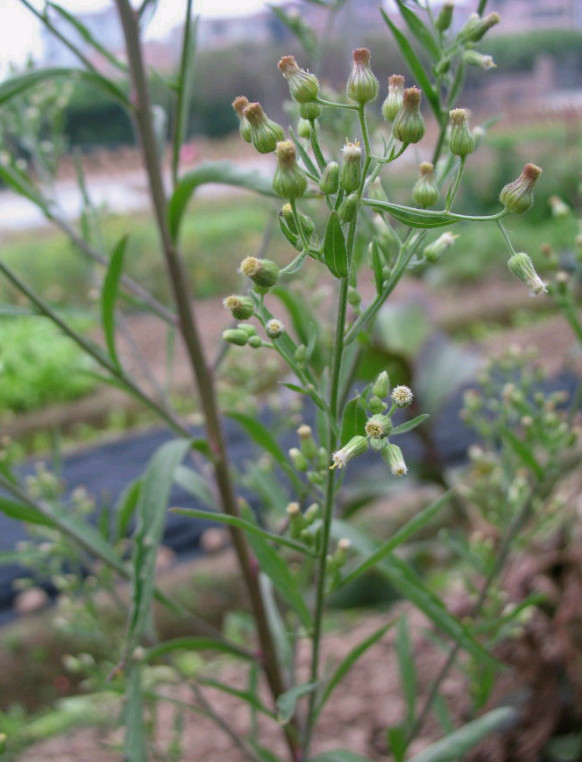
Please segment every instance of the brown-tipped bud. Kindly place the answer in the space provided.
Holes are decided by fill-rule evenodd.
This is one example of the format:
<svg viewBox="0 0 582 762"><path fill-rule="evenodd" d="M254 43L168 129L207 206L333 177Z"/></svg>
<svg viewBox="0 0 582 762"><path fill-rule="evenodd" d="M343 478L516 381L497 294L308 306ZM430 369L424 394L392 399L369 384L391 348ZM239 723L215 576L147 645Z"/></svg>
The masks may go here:
<svg viewBox="0 0 582 762"><path fill-rule="evenodd" d="M467 21L458 34L458 40L464 43L469 42L479 42L488 30L500 22L500 16L496 13L492 13L484 17L479 16L476 12L469 16Z"/></svg>
<svg viewBox="0 0 582 762"><path fill-rule="evenodd" d="M232 105L239 119L239 130L241 137L250 144L252 131L250 123L244 114L244 110L249 104L248 99L244 96L239 96L233 101Z"/></svg>
<svg viewBox="0 0 582 762"><path fill-rule="evenodd" d="M501 191L499 197L500 202L510 211L518 214L522 214L529 210L533 203L534 196L533 191L534 187L542 172L541 168L532 163L528 163L524 167L519 177L514 181L506 185Z"/></svg>
<svg viewBox="0 0 582 762"><path fill-rule="evenodd" d="M339 180L340 170L339 165L335 162L330 162L324 170L318 185L325 195L336 194L339 188Z"/></svg>
<svg viewBox="0 0 582 762"><path fill-rule="evenodd" d="M551 209L552 216L558 218L567 216L571 213L571 209L558 195L553 195L548 198L548 203Z"/></svg>
<svg viewBox="0 0 582 762"><path fill-rule="evenodd" d="M253 302L249 297L237 295L232 295L225 298L223 302L223 306L230 311L233 317L238 320L247 320L253 315L254 309Z"/></svg>
<svg viewBox="0 0 582 762"><path fill-rule="evenodd" d="M254 147L261 153L268 153L274 151L278 142L284 140L284 132L281 126L268 118L263 110L259 102L250 104L243 110L243 114L249 122L251 129L251 141Z"/></svg>
<svg viewBox="0 0 582 762"><path fill-rule="evenodd" d="M464 109L458 108L450 111L449 113L451 124L451 130L449 140L449 148L452 154L464 157L473 152L475 145L474 139L468 127L468 112Z"/></svg>
<svg viewBox="0 0 582 762"><path fill-rule="evenodd" d="M415 184L412 191L412 198L417 205L423 208L427 208L434 205L438 201L439 192L434 180L434 168L432 163L428 162L422 162L419 168L419 178Z"/></svg>
<svg viewBox="0 0 582 762"><path fill-rule="evenodd" d="M405 144L418 143L424 135L425 129L425 124L422 116L420 112L421 92L417 87L411 87L404 91L402 107L394 120L392 131L395 138Z"/></svg>
<svg viewBox="0 0 582 762"><path fill-rule="evenodd" d="M318 119L322 112L322 108L317 102L311 101L312 102L302 103L299 106L299 113L301 118L311 121Z"/></svg>
<svg viewBox="0 0 582 762"><path fill-rule="evenodd" d="M358 141L351 142L347 141L342 150L342 165L339 180L339 184L342 189L348 193L355 191L359 188L361 180L361 160L362 150Z"/></svg>
<svg viewBox="0 0 582 762"><path fill-rule="evenodd" d="M379 84L377 79L370 69L370 51L365 48L359 48L353 51L353 63L346 87L346 93L349 98L359 104L362 105L373 100L378 96Z"/></svg>
<svg viewBox="0 0 582 762"><path fill-rule="evenodd" d="M538 275L531 259L526 253L521 252L513 255L508 262L508 266L511 272L528 286L531 296L535 296L547 292L546 284L541 279Z"/></svg>
<svg viewBox="0 0 582 762"><path fill-rule="evenodd" d="M493 60L492 56L479 53L479 52L472 49L464 51L463 59L466 64L479 67L485 70L496 68L496 65Z"/></svg>
<svg viewBox="0 0 582 762"><path fill-rule="evenodd" d="M402 106L404 93L404 85L405 81L403 76L399 75L391 75L388 80L388 94L382 106L382 113L387 122L393 121L400 110Z"/></svg>
<svg viewBox="0 0 582 762"><path fill-rule="evenodd" d="M246 257L241 263L240 268L240 272L245 276L249 278L258 286L262 288L269 288L277 283L279 272L279 268L274 261L252 257Z"/></svg>
<svg viewBox="0 0 582 762"><path fill-rule="evenodd" d="M281 58L278 63L278 67L288 82L291 95L296 102L301 103L307 103L315 100L319 94L319 81L317 77L307 71L300 68L292 55L288 55Z"/></svg>
<svg viewBox="0 0 582 762"><path fill-rule="evenodd" d="M453 12L454 8L454 4L452 0L446 0L441 9L435 21L435 27L438 31L443 32L447 30L451 26Z"/></svg>
<svg viewBox="0 0 582 762"><path fill-rule="evenodd" d="M276 146L277 167L274 174L273 181L273 188L278 195L284 198L295 199L303 195L307 187L307 179L297 164L295 144L291 141L279 141Z"/></svg>

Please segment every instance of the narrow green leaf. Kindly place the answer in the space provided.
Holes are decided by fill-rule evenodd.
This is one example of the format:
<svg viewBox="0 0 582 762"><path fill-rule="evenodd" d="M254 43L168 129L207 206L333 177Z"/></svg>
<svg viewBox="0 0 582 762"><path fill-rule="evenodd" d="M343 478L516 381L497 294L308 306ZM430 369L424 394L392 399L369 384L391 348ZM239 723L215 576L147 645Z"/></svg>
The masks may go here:
<svg viewBox="0 0 582 762"><path fill-rule="evenodd" d="M170 230L173 240L177 241L183 216L187 206L193 194L200 185L209 183L224 184L248 189L267 196L275 196L271 179L265 177L255 170L250 171L241 169L227 161L219 161L217 162L205 162L183 176L178 183L170 199L168 207L168 219Z"/></svg>
<svg viewBox="0 0 582 762"><path fill-rule="evenodd" d="M226 642L209 637L195 636L185 636L165 641L160 644L147 649L143 661L146 662L152 662L175 651L216 651L236 656L245 659L251 658L247 653Z"/></svg>
<svg viewBox="0 0 582 762"><path fill-rule="evenodd" d="M234 688L218 680L207 678L202 678L197 681L202 685L209 686L240 699L253 708L272 719L276 720L277 716L263 704L255 693Z"/></svg>
<svg viewBox="0 0 582 762"><path fill-rule="evenodd" d="M192 80L194 68L194 61L199 17L192 18L192 8L193 0L187 0L187 4L185 18L182 41L182 47L177 87L177 97L172 152L172 175L175 184L178 178L180 155L186 131L191 98Z"/></svg>
<svg viewBox="0 0 582 762"><path fill-rule="evenodd" d="M116 530L118 540L126 536L131 519L136 511L141 485L141 479L136 479L128 485L120 496L116 510L117 515Z"/></svg>
<svg viewBox="0 0 582 762"><path fill-rule="evenodd" d="M416 669L411 644L409 625L407 616L405 614L400 617L396 640L395 644L401 683L407 707L407 723L411 723L414 719L417 693L417 686Z"/></svg>
<svg viewBox="0 0 582 762"><path fill-rule="evenodd" d="M177 439L164 444L154 454L148 464L144 475L137 506L137 525L134 541L132 591L132 603L126 647L130 650L138 644L148 624L155 587L156 556L163 533L167 506L174 479L175 470L190 447L190 439Z"/></svg>
<svg viewBox="0 0 582 762"><path fill-rule="evenodd" d="M509 429L505 429L502 433L502 437L505 438L513 450L523 462L526 465L534 472L538 480L542 480L544 476L544 470L540 464L537 461L530 447L516 436L514 432Z"/></svg>
<svg viewBox="0 0 582 762"><path fill-rule="evenodd" d="M439 60L441 56L441 52L437 43L431 32L418 16L406 6L402 0L396 0L400 12L409 29L424 50L428 52L435 61Z"/></svg>
<svg viewBox="0 0 582 762"><path fill-rule="evenodd" d="M64 8L51 0L47 0L47 5L52 8L76 30L86 43L87 43L114 66L123 72L127 72L127 66L119 60L104 46L93 36L91 32L77 17L70 13Z"/></svg>
<svg viewBox="0 0 582 762"><path fill-rule="evenodd" d="M302 395L310 396L310 392L307 390L295 384L287 382L279 382L279 384L297 393L304 394Z"/></svg>
<svg viewBox="0 0 582 762"><path fill-rule="evenodd" d="M437 93L434 89L420 61L406 37L395 25L389 18L382 8L380 11L386 23L390 29L397 43L401 53L411 72L416 79L419 86L423 91L437 119L440 120L441 116L441 112L439 98Z"/></svg>
<svg viewBox="0 0 582 762"><path fill-rule="evenodd" d="M308 302L301 294L289 291L289 289L276 286L268 292L277 297L284 305L289 314L295 331L300 342L307 345L309 341L310 333L310 327L313 323L315 319L311 306Z"/></svg>
<svg viewBox="0 0 582 762"><path fill-rule="evenodd" d="M349 401L345 407L342 420L342 425L340 441L341 448L353 437L357 435L365 435L365 428L367 417L359 398L356 398Z"/></svg>
<svg viewBox="0 0 582 762"><path fill-rule="evenodd" d="M39 525L54 527L54 521L32 506L15 502L3 496L0 496L0 512L13 519Z"/></svg>
<svg viewBox="0 0 582 762"><path fill-rule="evenodd" d="M469 723L445 738L435 743L412 758L409 762L453 762L463 757L474 746L493 732L512 726L513 722L518 717L518 710L513 707L500 707Z"/></svg>
<svg viewBox="0 0 582 762"><path fill-rule="evenodd" d="M293 129L290 127L290 133L299 155L307 171L312 174L315 178L319 178L320 174L301 142L297 137Z"/></svg>
<svg viewBox="0 0 582 762"><path fill-rule="evenodd" d="M362 756L346 750L339 749L331 751L324 752L308 759L307 762L370 762L369 759Z"/></svg>
<svg viewBox="0 0 582 762"><path fill-rule="evenodd" d="M403 206L383 201L379 201L367 198L362 200L365 205L388 213L399 221L411 227L420 228L434 228L456 224L459 220L445 212L426 210L422 210L411 207Z"/></svg>
<svg viewBox="0 0 582 762"><path fill-rule="evenodd" d="M266 540L271 541L309 555L316 555L315 551L296 541L267 531L263 529L254 523L241 518L213 511L206 511L198 509L186 508L173 508L170 510L174 513L192 518L214 521L238 528L262 537Z"/></svg>
<svg viewBox="0 0 582 762"><path fill-rule="evenodd" d="M340 585L342 586L348 583L381 561L388 555L431 521L449 501L452 494L450 490L415 516L399 529L386 541L379 546L375 551L371 552L361 565L348 574L341 580Z"/></svg>
<svg viewBox="0 0 582 762"><path fill-rule="evenodd" d="M276 702L279 721L284 724L288 723L295 713L297 703L299 699L315 690L317 683L314 682L304 683L305 684L296 685L278 696Z"/></svg>
<svg viewBox="0 0 582 762"><path fill-rule="evenodd" d="M407 747L406 732L402 725L397 725L388 729L387 736L388 745L394 757L395 762L403 762Z"/></svg>
<svg viewBox="0 0 582 762"><path fill-rule="evenodd" d="M379 249L378 243L374 240L373 240L370 246L370 251L372 270L373 271L375 287L378 294L382 291L385 278L383 272L383 259Z"/></svg>
<svg viewBox="0 0 582 762"><path fill-rule="evenodd" d="M356 645L342 661L337 668L329 681L319 699L315 712L315 716L318 716L332 693L359 658L362 655L384 635L394 624L394 620L381 627L360 643Z"/></svg>
<svg viewBox="0 0 582 762"><path fill-rule="evenodd" d="M287 563L262 535L255 533L249 532L247 536L250 545L262 571L267 575L277 590L292 608L307 631L311 631L312 625L311 615L298 584ZM250 506L242 506L243 518L251 524L254 519Z"/></svg>
<svg viewBox="0 0 582 762"><path fill-rule="evenodd" d="M390 436L396 435L408 432L416 428L417 427L430 417L429 414L422 414L398 426L394 427L390 434Z"/></svg>
<svg viewBox="0 0 582 762"><path fill-rule="evenodd" d="M128 678L126 704L124 710L125 735L124 740L124 752L123 756L124 762L145 762L148 758L148 738L143 713L143 698L141 678L141 667L137 664L132 664Z"/></svg>
<svg viewBox="0 0 582 762"><path fill-rule="evenodd" d="M324 241L324 260L331 273L338 278L347 276L348 271L347 252L344 238L338 214L335 210L331 212L326 229Z"/></svg>
<svg viewBox="0 0 582 762"><path fill-rule="evenodd" d="M176 468L174 477L175 483L200 500L204 503L211 507L215 507L216 500L206 480L192 468L181 465Z"/></svg>
<svg viewBox="0 0 582 762"><path fill-rule="evenodd" d="M116 348L115 321L115 307L119 285L123 270L124 259L129 235L124 235L113 250L103 284L101 296L101 318L106 342L110 357L117 368L121 371L121 367Z"/></svg>

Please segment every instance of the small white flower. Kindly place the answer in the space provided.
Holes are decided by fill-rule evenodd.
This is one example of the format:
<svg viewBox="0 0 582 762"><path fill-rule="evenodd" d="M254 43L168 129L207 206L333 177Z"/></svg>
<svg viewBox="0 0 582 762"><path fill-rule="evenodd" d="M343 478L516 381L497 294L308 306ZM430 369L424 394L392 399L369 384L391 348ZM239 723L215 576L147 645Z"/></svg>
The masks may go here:
<svg viewBox="0 0 582 762"><path fill-rule="evenodd" d="M413 394L411 389L407 386L403 385L399 385L393 389L391 397L396 406L400 408L409 406L413 400Z"/></svg>
<svg viewBox="0 0 582 762"><path fill-rule="evenodd" d="M279 338L283 334L285 330L285 326L280 320L273 318L266 323L265 329L266 333L269 338L274 339Z"/></svg>

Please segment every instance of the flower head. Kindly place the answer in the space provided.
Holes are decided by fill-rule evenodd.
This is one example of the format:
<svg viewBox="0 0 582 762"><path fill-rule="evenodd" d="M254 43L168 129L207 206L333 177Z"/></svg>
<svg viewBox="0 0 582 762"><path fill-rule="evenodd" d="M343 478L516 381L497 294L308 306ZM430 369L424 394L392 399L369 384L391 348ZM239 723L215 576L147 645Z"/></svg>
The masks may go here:
<svg viewBox="0 0 582 762"><path fill-rule="evenodd" d="M362 105L373 100L377 97L379 86L378 80L372 72L370 66L370 51L365 48L360 48L353 51L353 63L346 87L346 91L348 98Z"/></svg>
<svg viewBox="0 0 582 762"><path fill-rule="evenodd" d="M407 407L412 403L413 399L413 392L408 386L400 385L395 387L392 391L391 397L395 405L400 408Z"/></svg>
<svg viewBox="0 0 582 762"><path fill-rule="evenodd" d="M333 465L329 468L334 469L340 469L345 467L349 461L367 451L368 447L367 437L356 435L342 448L332 454Z"/></svg>
<svg viewBox="0 0 582 762"><path fill-rule="evenodd" d="M307 103L313 101L318 97L319 91L319 81L317 77L307 71L300 68L292 55L286 55L281 58L278 63L278 67L289 83L290 92L293 99L299 103Z"/></svg>

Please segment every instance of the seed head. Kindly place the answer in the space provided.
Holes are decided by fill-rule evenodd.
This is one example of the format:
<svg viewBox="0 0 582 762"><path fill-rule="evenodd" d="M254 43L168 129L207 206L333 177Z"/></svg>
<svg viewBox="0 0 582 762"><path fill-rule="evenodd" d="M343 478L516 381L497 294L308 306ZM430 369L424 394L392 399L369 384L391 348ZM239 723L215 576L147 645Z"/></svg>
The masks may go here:
<svg viewBox="0 0 582 762"><path fill-rule="evenodd" d="M407 386L403 385L399 385L394 388L392 392L391 397L396 406L400 408L407 407L412 403L413 399L413 394L411 389Z"/></svg>

